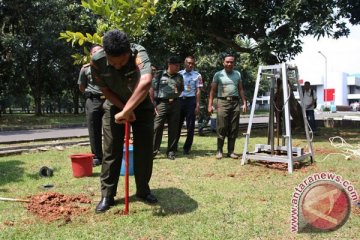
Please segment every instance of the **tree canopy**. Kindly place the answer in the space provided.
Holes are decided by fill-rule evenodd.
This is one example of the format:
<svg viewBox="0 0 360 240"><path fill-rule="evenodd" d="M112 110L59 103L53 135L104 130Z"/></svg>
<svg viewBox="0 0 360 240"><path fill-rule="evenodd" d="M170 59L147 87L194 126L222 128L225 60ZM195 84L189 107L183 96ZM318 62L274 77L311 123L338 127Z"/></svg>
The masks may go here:
<svg viewBox="0 0 360 240"><path fill-rule="evenodd" d="M77 65L88 61L86 55L91 43L101 43L101 36L109 29L118 28L128 33L131 39L144 45L155 63L162 64L169 54L177 54L183 57L194 54L198 60L198 66L204 68L209 79L219 65L219 54L223 51L234 51L239 54L242 70L251 82L252 75L257 64L271 64L291 59L302 51L301 37L312 36L317 38L328 36L336 38L349 36L349 24L360 24L360 2L356 0L188 0L116 0L2 0L0 4L0 48L1 52L0 65L1 69L0 76L0 101L9 96L26 96L29 92L35 101L37 113L41 112L42 98L60 99L65 96L73 96L75 102L77 91L76 78L80 67L74 66L70 56L75 57ZM59 37L73 44L70 45L62 40L58 41Z"/></svg>
<svg viewBox="0 0 360 240"><path fill-rule="evenodd" d="M167 5L170 1L162 0L157 5L157 13L152 18L147 30L154 34L146 35L155 42L163 42L162 47L170 45L169 48L189 49L189 45L203 48L207 46L213 49L219 50L225 46L239 52L251 53L252 57L258 61L269 63L281 62L291 59L302 51L302 43L301 38L305 36L313 36L317 38L327 36L338 38L349 34L349 21L353 24L359 24L359 1L351 0L342 1L328 0L230 0L200 0L180 1L175 10L170 12ZM253 44L249 45L240 44L247 41Z"/></svg>
<svg viewBox="0 0 360 240"><path fill-rule="evenodd" d="M81 28L86 31L94 31L95 28L88 27L90 19L88 13L84 14L83 8L76 1L56 0L4 0L1 4L1 37L0 41L1 53L0 67L5 70L1 74L1 81L4 81L0 90L0 94L4 99L13 96L20 98L30 93L34 101L36 114L41 114L43 102L42 99L49 98L54 102L59 102L63 95L72 95L77 93L76 88L76 79L79 71L79 67L72 64L71 55L79 51L78 49L69 47L65 42L58 40L59 32L73 28Z"/></svg>

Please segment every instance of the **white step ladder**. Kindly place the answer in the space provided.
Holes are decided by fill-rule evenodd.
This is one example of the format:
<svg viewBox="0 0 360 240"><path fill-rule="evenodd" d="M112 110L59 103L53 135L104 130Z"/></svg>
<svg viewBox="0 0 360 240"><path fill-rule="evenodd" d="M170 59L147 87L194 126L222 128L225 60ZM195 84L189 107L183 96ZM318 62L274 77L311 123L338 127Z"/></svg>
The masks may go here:
<svg viewBox="0 0 360 240"><path fill-rule="evenodd" d="M303 160L309 156L312 164L314 160L314 154L310 137L310 131L306 116L305 108L303 104L303 96L302 89L298 80L298 71L297 67L282 63L282 64L263 66L259 66L256 82L247 131L245 134L245 141L241 164L242 165L247 164L249 159L263 161L287 163L289 173L293 173L294 162ZM263 80L270 80L270 107L269 116L268 139L268 144L255 144L255 152L248 152L248 148L255 109L260 83ZM289 102L291 91L293 90L289 89L288 80L295 80L301 103L302 112L305 129L307 144L309 152L305 152L303 148L292 147L292 143L291 124ZM278 141L277 146L275 146L274 139L274 113L275 109L274 98L275 88L277 91L276 85L277 81L282 81L283 99L284 103L282 111L283 115L283 127L282 146L279 146L279 138ZM279 127L277 131L279 134Z"/></svg>

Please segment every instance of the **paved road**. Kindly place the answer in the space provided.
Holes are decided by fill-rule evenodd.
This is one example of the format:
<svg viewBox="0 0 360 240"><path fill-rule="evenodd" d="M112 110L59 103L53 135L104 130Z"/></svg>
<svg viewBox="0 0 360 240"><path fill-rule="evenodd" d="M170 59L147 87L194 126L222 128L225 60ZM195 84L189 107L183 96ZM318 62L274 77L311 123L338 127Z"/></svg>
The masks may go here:
<svg viewBox="0 0 360 240"><path fill-rule="evenodd" d="M0 132L0 143L4 144L5 143L22 142L26 142L38 140L49 140L65 138L78 137L84 137L88 136L88 131L86 127L72 127L70 128L64 128L42 129L26 130L4 131ZM264 123L268 121L268 117L258 117L254 119L253 123ZM249 119L247 118L241 118L240 122L243 124L247 124Z"/></svg>
<svg viewBox="0 0 360 240"><path fill-rule="evenodd" d="M0 132L0 143L6 143L26 141L33 141L41 139L46 140L50 140L63 138L78 137L88 136L88 131L86 127L73 127L71 128L63 128L45 129L23 130L10 131L6 131Z"/></svg>
<svg viewBox="0 0 360 240"><path fill-rule="evenodd" d="M88 132L86 127L74 127L70 128L44 129L24 130L8 131L4 131L0 132L0 144L23 141L33 141L41 139L44 140L49 140L65 138L78 137L84 137L88 136ZM336 113L319 113L315 114L316 119L320 120L328 117L339 118L344 118L354 116L360 120L360 112L338 112ZM268 117L255 116L252 123L268 123ZM242 117L239 122L246 125L249 121L249 117Z"/></svg>

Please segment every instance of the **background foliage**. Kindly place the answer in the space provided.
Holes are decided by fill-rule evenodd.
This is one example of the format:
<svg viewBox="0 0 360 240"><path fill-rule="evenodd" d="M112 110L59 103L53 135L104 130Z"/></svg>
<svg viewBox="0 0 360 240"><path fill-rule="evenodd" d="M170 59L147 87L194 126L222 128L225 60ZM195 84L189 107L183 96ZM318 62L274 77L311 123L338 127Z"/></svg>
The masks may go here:
<svg viewBox="0 0 360 240"><path fill-rule="evenodd" d="M220 69L219 58L220 52L233 51L239 54L238 68L243 72L246 94L251 97L255 78L254 73L258 64L272 64L290 59L301 52L301 37L309 35L319 38L325 36L340 37L349 35L348 24L359 24L360 4L357 0L338 1L334 0L269 0L265 1L255 0L142 0L120 1L98 0L5 0L0 2L0 57L0 112L9 111L14 107L21 107L26 113L33 109L38 116L45 112L78 111L79 97L76 81L80 67L72 63L81 64L88 61L88 49L92 43L101 43L101 36L109 29L118 28L128 33L132 40L146 46L154 64L163 66L167 56L176 54L182 57L193 54L198 60L198 69L205 77L205 81L210 81L214 72Z"/></svg>

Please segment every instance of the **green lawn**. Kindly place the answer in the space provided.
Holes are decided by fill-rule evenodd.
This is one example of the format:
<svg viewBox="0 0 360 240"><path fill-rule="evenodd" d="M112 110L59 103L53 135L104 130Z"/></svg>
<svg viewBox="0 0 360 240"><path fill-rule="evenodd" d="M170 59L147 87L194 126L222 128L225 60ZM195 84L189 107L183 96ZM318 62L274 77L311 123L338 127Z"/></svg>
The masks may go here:
<svg viewBox="0 0 360 240"><path fill-rule="evenodd" d="M85 113L77 114L67 114L45 114L41 116L36 116L33 114L4 114L0 115L0 129L29 128L50 127L54 127L62 125L82 124L86 124L86 120ZM268 111L256 111L255 115L268 115ZM240 117L248 117L248 115L243 115Z"/></svg>
<svg viewBox="0 0 360 240"><path fill-rule="evenodd" d="M323 161L324 157L329 153L340 153L340 150L330 145L328 137L340 135L352 145L360 144L359 130L323 129L322 134L314 139L314 147L317 163L297 169L293 174L288 174L286 170L271 168L263 164L248 164L242 167L238 160L227 159L215 160L216 137L214 135L205 137L195 137L192 154L186 157L180 154L175 161L169 161L161 155L154 160L154 167L151 185L153 192L159 199L159 205L150 206L130 198L130 213L127 217L117 213L123 209L123 178L120 179L117 198L119 203L104 214L95 214L94 209L100 197L99 182L100 167L94 168L93 177L73 178L69 154L89 152L88 147L74 147L59 151L55 150L0 158L0 197L17 198L23 199L46 191L52 191L68 195L75 194L84 194L93 200L89 211L68 221L60 220L48 223L26 211L26 203L0 201L0 239L205 239L358 239L360 230L360 210L354 207L349 219L345 225L336 231L328 233L308 233L296 234L290 232L291 198L295 187L311 174L318 172L334 172L348 180L360 192L359 170L360 166L360 157L354 157L347 160L341 155L332 155ZM50 178L40 178L37 171L44 165L54 168L54 176ZM257 129L251 138L250 151L256 142L266 144L266 139L260 135L266 131ZM305 147L305 141L297 133L294 137L294 146ZM236 144L236 152L241 153L243 149L244 138L240 137ZM49 183L54 184L54 189L44 191L41 186ZM133 176L130 180L131 196L135 192ZM181 149L183 141L182 137L179 148Z"/></svg>
<svg viewBox="0 0 360 240"><path fill-rule="evenodd" d="M0 129L23 128L30 127L34 127L34 128L38 127L49 126L57 126L71 124L86 124L86 118L84 113L80 114L45 114L42 116L36 116L33 114L2 114L0 117Z"/></svg>

